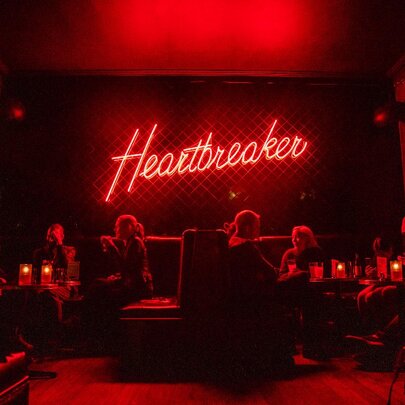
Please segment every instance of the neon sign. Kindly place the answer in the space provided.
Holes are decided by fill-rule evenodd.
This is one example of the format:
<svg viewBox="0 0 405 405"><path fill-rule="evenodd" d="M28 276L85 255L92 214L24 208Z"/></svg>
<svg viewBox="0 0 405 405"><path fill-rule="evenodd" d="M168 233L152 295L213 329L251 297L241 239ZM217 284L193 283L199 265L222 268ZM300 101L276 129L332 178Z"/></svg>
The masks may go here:
<svg viewBox="0 0 405 405"><path fill-rule="evenodd" d="M200 139L196 146L183 149L176 155L170 152L160 158L155 154L147 154L155 134L157 123L152 129L143 150L139 153L131 153L139 134L139 129L136 130L128 146L124 155L112 157L113 161L120 162L105 201L109 201L122 174L123 169L128 160L138 159L136 167L129 184L127 191L131 192L137 178L151 179L155 177L172 176L176 174L182 175L186 173L201 172L208 170L220 170L238 165L256 164L260 159L273 160L271 159L282 160L290 156L294 159L301 155L307 147L307 142L297 136L278 139L272 136L277 123L275 119L265 140L261 142L253 141L244 146L239 142L235 142L227 149L217 146L213 146L213 136L211 131L205 140Z"/></svg>

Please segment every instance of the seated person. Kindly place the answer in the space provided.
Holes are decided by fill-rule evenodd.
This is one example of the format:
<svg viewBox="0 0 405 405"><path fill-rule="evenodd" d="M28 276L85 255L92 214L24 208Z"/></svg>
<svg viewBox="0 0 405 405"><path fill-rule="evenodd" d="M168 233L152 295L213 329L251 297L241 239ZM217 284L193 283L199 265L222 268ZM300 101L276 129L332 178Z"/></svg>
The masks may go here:
<svg viewBox="0 0 405 405"><path fill-rule="evenodd" d="M90 333L100 332L100 328L105 332L109 332L106 328L108 323L110 332L113 328L110 323L116 320L118 308L130 302L144 298L151 298L153 293L152 277L148 267L147 254L144 240L143 226L131 215L121 215L117 220L115 226L116 240L110 236L102 236L100 240L104 253L113 259L116 264L110 277L96 279L90 287L85 299L84 317Z"/></svg>
<svg viewBox="0 0 405 405"><path fill-rule="evenodd" d="M280 270L281 273L285 273L289 271L287 265L287 261L291 259L296 259L296 266L298 270L309 271L309 262L323 262L325 258L323 253L317 242L312 230L308 227L303 225L294 227L292 233L292 242L294 247L289 249L284 253L281 261Z"/></svg>
<svg viewBox="0 0 405 405"><path fill-rule="evenodd" d="M319 316L320 298L315 292L311 290L308 281L308 271L298 271L293 275L288 275L278 278L278 269L266 260L260 252L254 241L260 235L260 216L251 211L241 211L235 218L234 225L236 230L229 240L229 250L231 275L237 300L243 301L245 310L251 309L256 312L259 308L267 311L276 303L289 307L299 306L303 313L303 353L306 358L321 359L326 357L325 353L319 342L320 337Z"/></svg>
<svg viewBox="0 0 405 405"><path fill-rule="evenodd" d="M391 285L385 286L371 285L360 292L357 297L358 308L361 318L364 330L370 332L374 332L383 328L390 323L393 318L397 315L399 306L399 299L396 286ZM373 242L373 247L374 255L372 263L366 267L365 271L367 278L377 278L376 258L379 256L387 258L387 266L393 255L393 244L387 237L377 237Z"/></svg>
<svg viewBox="0 0 405 405"><path fill-rule="evenodd" d="M67 254L67 247L63 245L64 235L64 228L59 224L53 224L47 229L46 242L44 246L34 251L33 256L33 268L35 268L38 276L36 282L40 283L40 275L41 267L44 262L51 264L54 270L58 268L66 269L68 261Z"/></svg>
<svg viewBox="0 0 405 405"><path fill-rule="evenodd" d="M238 213L233 224L234 232L229 241L229 258L230 262L231 276L233 283L233 294L237 300L241 300L246 304L250 302L256 303L274 296L274 290L278 274L278 270L264 258L254 241L260 234L260 216L254 212L249 210L245 210Z"/></svg>
<svg viewBox="0 0 405 405"><path fill-rule="evenodd" d="M121 287L123 295L122 297L125 301L124 294L130 300L134 300L144 298L150 298L153 293L153 288L152 277L148 267L146 248L144 242L144 230L142 225L131 215L121 215L117 220L115 225L116 239L114 239L110 236L101 236L100 240L104 253L109 254L116 262L118 271L102 281L109 284Z"/></svg>
<svg viewBox="0 0 405 405"><path fill-rule="evenodd" d="M282 306L277 304L275 291L278 273L278 269L266 260L254 240L260 236L260 216L251 210L245 210L237 213L233 226L235 231L229 239L229 256L231 285L232 311L238 321L231 321L229 327L232 331L231 351L235 349L238 351L232 357L243 362L252 363L256 369L271 367L275 370L289 371L294 364L287 336L286 318Z"/></svg>
<svg viewBox="0 0 405 405"><path fill-rule="evenodd" d="M302 324L303 356L310 359L322 360L327 357L326 353L322 345L322 340L320 322L320 311L322 300L321 294L312 288L309 282L309 263L317 261L324 262L325 258L323 252L319 246L311 229L306 226L298 226L293 228L292 235L292 242L294 247L287 250L283 255L281 262L280 275L277 286L278 297L286 306L300 309L302 316ZM293 272L289 272L287 262L291 259L296 259L296 270Z"/></svg>
<svg viewBox="0 0 405 405"><path fill-rule="evenodd" d="M373 351L375 347L382 347L389 351L396 348L400 341L400 333L398 312L400 304L400 297L396 286L392 285L380 286L376 285L372 285L362 290L358 295L357 300L358 308L361 319L363 329L367 335L361 336L347 335L348 339L364 343L369 350L363 353L363 356L357 357L361 362L365 363L369 360L373 361ZM377 237L373 243L373 247L374 255L372 264L366 267L366 276L370 278L377 278L376 258L379 256L387 258L387 265L392 257L394 249L393 244L387 237Z"/></svg>
<svg viewBox="0 0 405 405"><path fill-rule="evenodd" d="M46 336L54 340L58 338L57 334L59 331L58 324L62 321L63 313L62 309L64 300L70 296L70 287L64 286L60 286L51 290L39 290L30 295L30 300L26 306L20 338L21 342L25 344L28 348L32 348L24 339L22 335L27 335L34 345L37 350L41 351L48 346L48 342L43 338ZM36 283L41 283L41 266L46 263L52 266L54 277L60 271L66 274L67 266L69 261L74 260L75 249L64 245L64 229L62 225L58 224L52 224L47 230L45 243L43 247L33 251L33 262L34 274L36 274Z"/></svg>
<svg viewBox="0 0 405 405"><path fill-rule="evenodd" d="M383 237L379 236L374 239L372 247L373 251L373 256L371 264L365 266L365 274L367 278L374 279L378 278L377 265L377 257L383 257L387 259L387 263L389 263L389 260L393 259L393 254L394 250L392 241L385 236Z"/></svg>

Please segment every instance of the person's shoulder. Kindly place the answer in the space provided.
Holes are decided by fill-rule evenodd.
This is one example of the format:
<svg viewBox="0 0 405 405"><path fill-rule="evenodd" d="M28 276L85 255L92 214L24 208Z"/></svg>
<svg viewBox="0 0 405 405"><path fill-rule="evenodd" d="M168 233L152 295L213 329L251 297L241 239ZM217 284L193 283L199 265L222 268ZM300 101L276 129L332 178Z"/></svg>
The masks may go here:
<svg viewBox="0 0 405 405"><path fill-rule="evenodd" d="M232 256L232 254L245 255L260 255L260 250L256 244L253 240L246 240L242 242L232 246L230 246L229 251Z"/></svg>
<svg viewBox="0 0 405 405"><path fill-rule="evenodd" d="M324 252L321 247L317 246L313 246L315 247L310 247L306 249L302 252L302 256L307 257L317 257L322 258L324 254Z"/></svg>
<svg viewBox="0 0 405 405"><path fill-rule="evenodd" d="M230 250L235 249L242 249L251 248L255 246L254 241L247 239L238 238L234 237L236 238L231 238L229 242L229 248Z"/></svg>
<svg viewBox="0 0 405 405"><path fill-rule="evenodd" d="M288 257L292 257L297 255L297 253L296 248L292 247L294 248L289 248L284 252L283 256Z"/></svg>

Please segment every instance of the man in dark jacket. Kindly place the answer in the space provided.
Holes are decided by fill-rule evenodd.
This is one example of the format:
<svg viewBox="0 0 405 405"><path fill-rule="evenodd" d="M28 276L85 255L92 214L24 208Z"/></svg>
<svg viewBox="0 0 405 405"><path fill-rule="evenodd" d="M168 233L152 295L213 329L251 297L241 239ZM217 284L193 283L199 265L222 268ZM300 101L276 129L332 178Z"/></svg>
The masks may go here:
<svg viewBox="0 0 405 405"><path fill-rule="evenodd" d="M260 216L254 212L249 210L244 210L237 214L234 221L236 232L231 237L229 241L229 249L230 265L232 280L232 294L237 301L241 301L244 306L252 305L259 306L271 301L274 296L274 291L278 274L277 269L264 258L254 241L260 234Z"/></svg>

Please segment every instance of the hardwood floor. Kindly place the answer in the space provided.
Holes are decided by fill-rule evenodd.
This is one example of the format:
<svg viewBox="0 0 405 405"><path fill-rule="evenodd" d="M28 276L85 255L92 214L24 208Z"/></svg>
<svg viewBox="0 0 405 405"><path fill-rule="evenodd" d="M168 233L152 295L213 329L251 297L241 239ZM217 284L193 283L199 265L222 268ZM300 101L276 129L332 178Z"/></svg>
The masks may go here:
<svg viewBox="0 0 405 405"><path fill-rule="evenodd" d="M110 357L90 358L76 358L48 361L32 365L31 369L52 370L58 372L58 378L51 380L35 380L30 383L30 405L45 404L161 404L312 404L352 404L361 405L386 404L389 388L392 378L392 372L368 372L357 370L355 362L349 357L334 359L328 362L320 363L304 359L300 356L295 356L297 367L297 375L289 380L277 380L263 379L248 383L235 385L212 382L195 381L163 382L120 382L116 359ZM404 387L405 372L399 378L394 388L392 404L405 404Z"/></svg>

